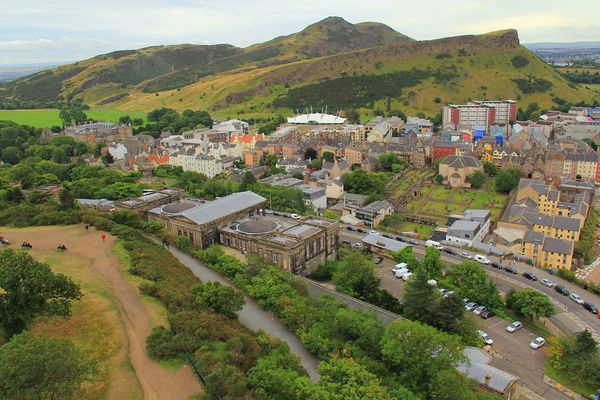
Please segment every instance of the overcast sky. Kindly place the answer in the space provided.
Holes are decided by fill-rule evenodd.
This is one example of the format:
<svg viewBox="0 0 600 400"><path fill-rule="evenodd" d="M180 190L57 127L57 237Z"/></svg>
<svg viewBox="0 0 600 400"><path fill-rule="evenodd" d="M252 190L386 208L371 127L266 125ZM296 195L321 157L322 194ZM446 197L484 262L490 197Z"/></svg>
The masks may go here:
<svg viewBox="0 0 600 400"><path fill-rule="evenodd" d="M301 30L307 25L329 16L340 16L353 23L368 21L382 22L400 32L419 40L473 33L479 33L508 28L517 28L523 43L547 41L600 41L600 0L581 0L576 3L552 0L366 0L219 0L0 0L0 65L79 60L110 51L162 44L189 43L205 44L226 43L244 46Z"/></svg>

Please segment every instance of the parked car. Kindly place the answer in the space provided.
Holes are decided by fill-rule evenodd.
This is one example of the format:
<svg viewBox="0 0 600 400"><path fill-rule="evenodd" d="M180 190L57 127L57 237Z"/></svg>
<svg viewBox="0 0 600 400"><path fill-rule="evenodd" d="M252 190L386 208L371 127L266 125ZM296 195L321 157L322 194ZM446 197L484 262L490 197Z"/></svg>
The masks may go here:
<svg viewBox="0 0 600 400"><path fill-rule="evenodd" d="M491 266L497 269L503 269L503 266L499 263L495 262L491 262Z"/></svg>
<svg viewBox="0 0 600 400"><path fill-rule="evenodd" d="M435 279L431 279L426 282L431 286L437 286L437 281Z"/></svg>
<svg viewBox="0 0 600 400"><path fill-rule="evenodd" d="M443 288L439 288L438 291L441 295L444 295L447 291L448 293L448 289Z"/></svg>
<svg viewBox="0 0 600 400"><path fill-rule="evenodd" d="M571 293L562 285L556 285L554 288L554 290L564 296L567 296Z"/></svg>
<svg viewBox="0 0 600 400"><path fill-rule="evenodd" d="M374 263L377 265L381 264L383 261L384 260L383 257L379 256L375 258Z"/></svg>
<svg viewBox="0 0 600 400"><path fill-rule="evenodd" d="M522 275L523 277L532 281L537 281L537 277L531 273L527 272L524 272Z"/></svg>
<svg viewBox="0 0 600 400"><path fill-rule="evenodd" d="M477 332L478 334L483 340L486 345L492 345L494 342L490 336L486 333L484 331L478 330Z"/></svg>
<svg viewBox="0 0 600 400"><path fill-rule="evenodd" d="M455 292L451 290L449 291L447 291L446 294L445 292L443 296L445 297L443 298L446 298L454 294L455 294Z"/></svg>
<svg viewBox="0 0 600 400"><path fill-rule="evenodd" d="M541 280L541 284L544 286L548 287L552 287L554 284L549 280L544 278L544 279Z"/></svg>
<svg viewBox="0 0 600 400"><path fill-rule="evenodd" d="M541 337L535 337L537 338L533 339L529 345L529 347L535 350L536 350L542 347L545 343L545 339Z"/></svg>
<svg viewBox="0 0 600 400"><path fill-rule="evenodd" d="M395 265L392 270L392 273L394 273L399 270L408 269L408 265L406 263L402 262Z"/></svg>
<svg viewBox="0 0 600 400"><path fill-rule="evenodd" d="M476 261L481 264L489 265L491 263L489 259L486 256L477 254L472 258Z"/></svg>
<svg viewBox="0 0 600 400"><path fill-rule="evenodd" d="M413 273L409 271L410 272L407 272L401 277L403 281L407 281L412 277Z"/></svg>
<svg viewBox="0 0 600 400"><path fill-rule="evenodd" d="M409 273L410 271L406 266L405 262L400 264L396 265L392 271L394 275L398 278L402 278L404 274ZM404 264L404 267L397 267L402 264Z"/></svg>
<svg viewBox="0 0 600 400"><path fill-rule="evenodd" d="M350 226L346 226L346 230L351 231L356 231L356 229Z"/></svg>
<svg viewBox="0 0 600 400"><path fill-rule="evenodd" d="M378 236L379 232L375 230L370 230L369 234L370 233L373 234L377 234Z"/></svg>
<svg viewBox="0 0 600 400"><path fill-rule="evenodd" d="M514 321L506 327L506 331L510 333L513 333L519 330L523 327L523 324L519 321Z"/></svg>
<svg viewBox="0 0 600 400"><path fill-rule="evenodd" d="M296 219L297 220L301 219L301 216L297 214L293 213L289 215L292 219Z"/></svg>
<svg viewBox="0 0 600 400"><path fill-rule="evenodd" d="M387 234L383 234L382 236L389 239L393 239L393 237L391 235Z"/></svg>
<svg viewBox="0 0 600 400"><path fill-rule="evenodd" d="M480 315L481 313L482 312L487 309L485 306L479 306L473 310L473 313L476 315Z"/></svg>
<svg viewBox="0 0 600 400"><path fill-rule="evenodd" d="M433 247L439 250L443 250L444 248L439 242L431 240L427 240L425 244L426 247Z"/></svg>
<svg viewBox="0 0 600 400"><path fill-rule="evenodd" d="M463 301L465 305L470 302L471 302L471 300L467 298L463 298Z"/></svg>
<svg viewBox="0 0 600 400"><path fill-rule="evenodd" d="M466 311L470 311L477 307L479 305L475 302L470 302L465 305L465 309Z"/></svg>
<svg viewBox="0 0 600 400"><path fill-rule="evenodd" d="M365 230L362 229L362 228L358 228L355 230L359 233L366 233Z"/></svg>
<svg viewBox="0 0 600 400"><path fill-rule="evenodd" d="M399 236L397 236L394 238L398 241L404 242L407 241L403 238Z"/></svg>
<svg viewBox="0 0 600 400"><path fill-rule="evenodd" d="M571 293L569 297L570 297L571 300L580 305L583 305L585 302L581 296L575 293Z"/></svg>
<svg viewBox="0 0 600 400"><path fill-rule="evenodd" d="M494 312L488 309L486 309L482 311L480 315L481 318L486 319L490 318L496 315Z"/></svg>
<svg viewBox="0 0 600 400"><path fill-rule="evenodd" d="M459 256L466 259L471 259L473 258L472 255L466 252L463 252L459 253Z"/></svg>
<svg viewBox="0 0 600 400"><path fill-rule="evenodd" d="M511 267L508 266L504 268L505 271L509 273L517 275L518 271Z"/></svg>
<svg viewBox="0 0 600 400"><path fill-rule="evenodd" d="M584 308L590 312L597 315L599 312L599 310L597 306L593 304L586 302L583 305Z"/></svg>

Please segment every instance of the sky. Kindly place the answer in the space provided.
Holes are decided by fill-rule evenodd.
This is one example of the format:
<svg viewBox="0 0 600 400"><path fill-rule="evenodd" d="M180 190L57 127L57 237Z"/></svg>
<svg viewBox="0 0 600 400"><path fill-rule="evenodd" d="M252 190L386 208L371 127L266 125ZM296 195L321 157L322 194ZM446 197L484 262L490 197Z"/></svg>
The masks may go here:
<svg viewBox="0 0 600 400"><path fill-rule="evenodd" d="M596 0L580 0L575 7L571 2L552 0L430 0L423 1L389 0L245 0L117 0L0 0L0 65L73 61L116 50L137 48L154 45L186 43L205 44L227 43L243 47L301 30L308 25L329 16L339 16L353 23L368 21L385 23L397 31L419 40L467 34L475 34L510 28L517 28L522 43L547 42L600 41L600 2Z"/></svg>

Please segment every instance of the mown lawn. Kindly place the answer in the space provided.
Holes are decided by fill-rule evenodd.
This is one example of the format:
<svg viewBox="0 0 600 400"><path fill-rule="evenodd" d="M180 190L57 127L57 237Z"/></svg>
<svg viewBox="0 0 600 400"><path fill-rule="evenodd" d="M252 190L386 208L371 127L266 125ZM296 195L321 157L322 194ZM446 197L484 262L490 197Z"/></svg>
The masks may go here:
<svg viewBox="0 0 600 400"><path fill-rule="evenodd" d="M0 120L6 120L13 121L17 123L31 126L39 128L55 126L62 126L62 122L59 117L59 109L35 109L33 110L0 110ZM146 113L142 111L123 110L112 108L98 107L100 108L91 108L85 112L89 118L101 121L118 122L120 117L127 115L133 118L140 118L145 119Z"/></svg>

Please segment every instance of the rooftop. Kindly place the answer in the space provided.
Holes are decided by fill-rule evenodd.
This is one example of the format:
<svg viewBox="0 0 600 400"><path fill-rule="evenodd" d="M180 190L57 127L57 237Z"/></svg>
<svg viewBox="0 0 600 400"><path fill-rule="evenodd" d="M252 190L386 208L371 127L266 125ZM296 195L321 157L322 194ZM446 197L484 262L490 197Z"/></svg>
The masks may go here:
<svg viewBox="0 0 600 400"><path fill-rule="evenodd" d="M413 247L406 243L402 242L392 239L387 238L381 235L373 233L370 233L362 239L362 242L371 245L376 246L389 251L398 251L403 249L407 247Z"/></svg>

